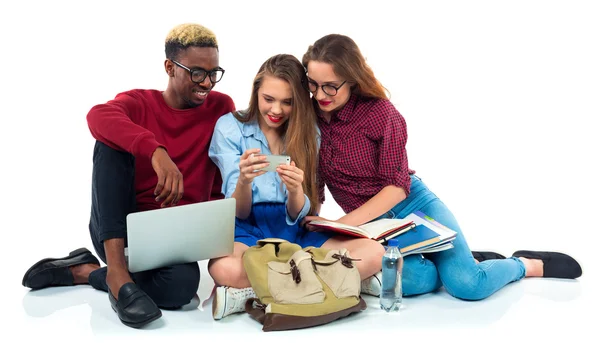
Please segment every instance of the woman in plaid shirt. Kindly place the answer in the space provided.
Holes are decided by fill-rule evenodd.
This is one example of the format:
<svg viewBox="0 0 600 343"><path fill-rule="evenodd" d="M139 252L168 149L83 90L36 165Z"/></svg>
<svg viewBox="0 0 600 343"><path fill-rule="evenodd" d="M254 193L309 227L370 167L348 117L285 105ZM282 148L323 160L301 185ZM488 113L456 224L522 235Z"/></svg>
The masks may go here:
<svg viewBox="0 0 600 343"><path fill-rule="evenodd" d="M405 258L403 270L403 295L413 295L431 292L443 286L454 297L470 300L484 299L511 282L530 276L545 277L576 278L581 275L581 266L568 255L550 252L517 251L508 259L487 260L477 263L470 250L457 222L451 212L409 167L406 152L407 131L405 120L388 99L384 88L374 75L354 41L347 36L332 34L321 38L308 48L302 62L307 71L308 87L313 96L321 138L318 167L319 185L319 203L324 201L325 183L336 201L346 213L338 222L351 225L359 225L380 218L402 218L415 211L420 211L457 232L453 249L422 255L410 255ZM363 291L378 296L381 288L377 276L363 281ZM307 216L306 221L324 219L316 216Z"/></svg>

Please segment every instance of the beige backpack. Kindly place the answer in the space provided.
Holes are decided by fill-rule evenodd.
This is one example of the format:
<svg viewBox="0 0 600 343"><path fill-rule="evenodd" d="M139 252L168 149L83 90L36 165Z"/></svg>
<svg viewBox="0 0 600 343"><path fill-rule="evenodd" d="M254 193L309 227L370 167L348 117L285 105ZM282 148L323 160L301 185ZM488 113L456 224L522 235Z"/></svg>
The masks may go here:
<svg viewBox="0 0 600 343"><path fill-rule="evenodd" d="M246 312L263 325L263 331L270 331L302 328L325 324L355 312L360 312L367 307L360 295L360 275L346 249L337 250L309 247L302 249L299 245L280 239L265 239L257 242L256 246L251 247L243 254L243 263L250 282L258 298L249 300L246 304Z"/></svg>

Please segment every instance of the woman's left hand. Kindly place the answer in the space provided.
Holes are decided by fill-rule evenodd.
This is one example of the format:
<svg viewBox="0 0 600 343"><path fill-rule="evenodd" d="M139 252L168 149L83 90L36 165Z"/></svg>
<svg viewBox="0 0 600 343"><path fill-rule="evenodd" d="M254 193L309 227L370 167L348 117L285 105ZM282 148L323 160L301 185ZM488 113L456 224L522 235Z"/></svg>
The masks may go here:
<svg viewBox="0 0 600 343"><path fill-rule="evenodd" d="M304 173L301 169L297 168L293 160L290 165L279 165L276 170L282 180L286 186L288 192L292 194L303 193L302 183L304 178Z"/></svg>
<svg viewBox="0 0 600 343"><path fill-rule="evenodd" d="M302 221L300 225L309 231L320 232L325 230L320 228L310 225L311 220L312 221L332 221L318 216L306 216Z"/></svg>
<svg viewBox="0 0 600 343"><path fill-rule="evenodd" d="M306 216L304 219L305 222L316 221L333 221L334 223L334 220L325 219L325 218L318 216Z"/></svg>

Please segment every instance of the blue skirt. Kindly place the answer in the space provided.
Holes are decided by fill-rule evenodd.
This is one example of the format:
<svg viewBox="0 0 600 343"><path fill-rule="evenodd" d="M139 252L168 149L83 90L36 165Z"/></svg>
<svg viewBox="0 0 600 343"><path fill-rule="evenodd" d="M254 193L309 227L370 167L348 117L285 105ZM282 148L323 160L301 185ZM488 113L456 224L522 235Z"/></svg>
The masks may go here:
<svg viewBox="0 0 600 343"><path fill-rule="evenodd" d="M284 203L260 203L252 205L251 213L248 218L243 220L236 218L235 237L235 241L242 243L250 247L255 245L258 240L266 238L280 238L299 245L304 248L310 246L319 247L334 235L330 233L322 232L312 232L300 227L300 219L296 224L289 226L286 220L286 207Z"/></svg>

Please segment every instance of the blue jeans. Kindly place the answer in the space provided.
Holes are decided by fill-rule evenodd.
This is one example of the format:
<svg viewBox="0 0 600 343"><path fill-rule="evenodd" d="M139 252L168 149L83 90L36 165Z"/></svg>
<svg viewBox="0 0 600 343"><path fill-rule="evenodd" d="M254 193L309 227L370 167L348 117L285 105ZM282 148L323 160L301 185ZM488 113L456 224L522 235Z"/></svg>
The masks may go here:
<svg viewBox="0 0 600 343"><path fill-rule="evenodd" d="M454 248L439 252L422 255L408 255L404 260L402 285L404 295L410 296L432 292L443 286L449 294L457 298L468 300L480 300L489 296L511 282L521 280L525 275L525 268L522 261L513 257L502 260L489 260L477 263L474 259L466 241L454 216L442 201L415 175L411 175L411 191L408 197L379 218L403 218L415 211L421 211L442 224L457 232L457 236L453 242Z"/></svg>

